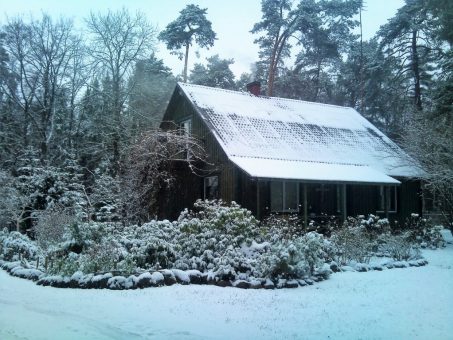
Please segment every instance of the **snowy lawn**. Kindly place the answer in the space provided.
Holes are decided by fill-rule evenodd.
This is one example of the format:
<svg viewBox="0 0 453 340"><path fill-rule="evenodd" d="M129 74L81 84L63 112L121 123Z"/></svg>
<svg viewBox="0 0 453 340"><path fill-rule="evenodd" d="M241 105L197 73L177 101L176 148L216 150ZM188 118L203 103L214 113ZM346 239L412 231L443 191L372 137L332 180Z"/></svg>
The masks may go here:
<svg viewBox="0 0 453 340"><path fill-rule="evenodd" d="M453 339L453 244L448 244L446 249L423 251L430 264L424 267L373 271L365 273L348 272L333 274L329 280L311 286L295 289L271 290L247 290L209 286L174 286L127 291L64 289L37 286L34 282L9 276L5 271L0 270L0 339L205 339L298 339Z"/></svg>

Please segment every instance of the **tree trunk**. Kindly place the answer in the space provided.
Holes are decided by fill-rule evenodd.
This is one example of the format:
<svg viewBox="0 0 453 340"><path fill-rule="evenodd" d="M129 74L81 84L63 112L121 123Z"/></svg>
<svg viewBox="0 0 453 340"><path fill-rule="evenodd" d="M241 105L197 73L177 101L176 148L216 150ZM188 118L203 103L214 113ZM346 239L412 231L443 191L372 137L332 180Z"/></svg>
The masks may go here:
<svg viewBox="0 0 453 340"><path fill-rule="evenodd" d="M414 101L415 105L418 110L422 110L421 92L420 77L419 62L419 58L417 48L417 30L412 31L412 67L414 78Z"/></svg>
<svg viewBox="0 0 453 340"><path fill-rule="evenodd" d="M189 47L189 43L187 43L186 46L185 55L185 59L183 75L183 79L184 83L187 83L187 71L188 65Z"/></svg>
<svg viewBox="0 0 453 340"><path fill-rule="evenodd" d="M315 102L317 102L319 94L320 88L320 80L321 64L321 60L318 60L317 65L315 81L315 92L313 100Z"/></svg>
<svg viewBox="0 0 453 340"><path fill-rule="evenodd" d="M275 41L270 59L268 75L267 90L267 96L270 96L269 97L273 95L273 86L275 78L275 74L276 66L275 68L276 61L276 57L278 46L279 40L279 36L277 35L275 39Z"/></svg>

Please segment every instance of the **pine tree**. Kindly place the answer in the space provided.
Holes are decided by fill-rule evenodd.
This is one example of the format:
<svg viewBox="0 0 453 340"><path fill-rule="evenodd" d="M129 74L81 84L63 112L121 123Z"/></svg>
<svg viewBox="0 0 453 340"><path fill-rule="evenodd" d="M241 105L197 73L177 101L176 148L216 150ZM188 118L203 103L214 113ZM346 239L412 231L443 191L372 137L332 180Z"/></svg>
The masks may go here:
<svg viewBox="0 0 453 340"><path fill-rule="evenodd" d="M231 59L220 59L219 55L215 55L206 59L208 63L207 63L206 67L200 64L195 64L194 68L191 72L189 79L191 83L213 87L217 87L225 89L235 89L235 84L234 75L229 66L235 62Z"/></svg>
<svg viewBox="0 0 453 340"><path fill-rule="evenodd" d="M183 81L187 83L188 60L190 47L194 42L200 46L208 48L213 46L216 39L216 34L212 29L212 24L206 17L207 9L202 9L197 5L190 4L180 11L179 17L174 21L170 23L166 26L166 29L159 34L159 39L165 42L169 50L178 55L182 60L182 53L177 51L183 48L185 49L184 62Z"/></svg>

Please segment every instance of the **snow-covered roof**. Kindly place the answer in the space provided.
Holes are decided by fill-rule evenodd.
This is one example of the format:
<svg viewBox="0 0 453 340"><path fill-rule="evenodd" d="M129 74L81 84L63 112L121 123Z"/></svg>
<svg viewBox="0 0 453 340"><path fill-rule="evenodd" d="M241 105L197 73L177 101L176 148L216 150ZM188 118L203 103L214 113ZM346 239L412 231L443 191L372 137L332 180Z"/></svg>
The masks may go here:
<svg viewBox="0 0 453 340"><path fill-rule="evenodd" d="M272 97L255 96L247 93L189 84L179 83L180 87L210 129L230 160L252 176L260 178L277 178L318 181L381 183L396 184L400 182L391 177L416 177L421 175L417 169L409 165L407 154L373 125L352 108Z"/></svg>

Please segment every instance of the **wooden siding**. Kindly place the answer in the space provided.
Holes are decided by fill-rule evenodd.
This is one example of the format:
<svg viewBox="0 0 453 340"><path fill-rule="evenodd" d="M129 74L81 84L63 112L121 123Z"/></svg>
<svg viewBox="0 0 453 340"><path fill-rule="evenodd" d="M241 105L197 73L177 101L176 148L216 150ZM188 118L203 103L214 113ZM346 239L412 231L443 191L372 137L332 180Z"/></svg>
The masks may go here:
<svg viewBox="0 0 453 340"><path fill-rule="evenodd" d="M162 214L167 218L175 218L185 208L191 208L194 202L198 199L203 199L204 192L203 179L206 176L219 176L219 198L226 202L230 202L237 199L238 191L237 182L238 170L234 164L230 162L208 127L187 99L183 95L179 94L173 98L164 117L164 121L161 125L162 128L168 130L176 128L180 122L191 119L191 135L202 143L204 149L207 157L206 164L197 164L202 168L202 172L195 174L188 169L187 165L183 166L175 167L174 172L177 183L169 192L165 194L167 206L162 208Z"/></svg>
<svg viewBox="0 0 453 340"><path fill-rule="evenodd" d="M406 181L403 181L400 190L401 194L398 201L399 209L399 213L398 218L401 224L405 219L411 215L411 213L416 213L422 216L422 197L421 182L417 180L410 180Z"/></svg>

